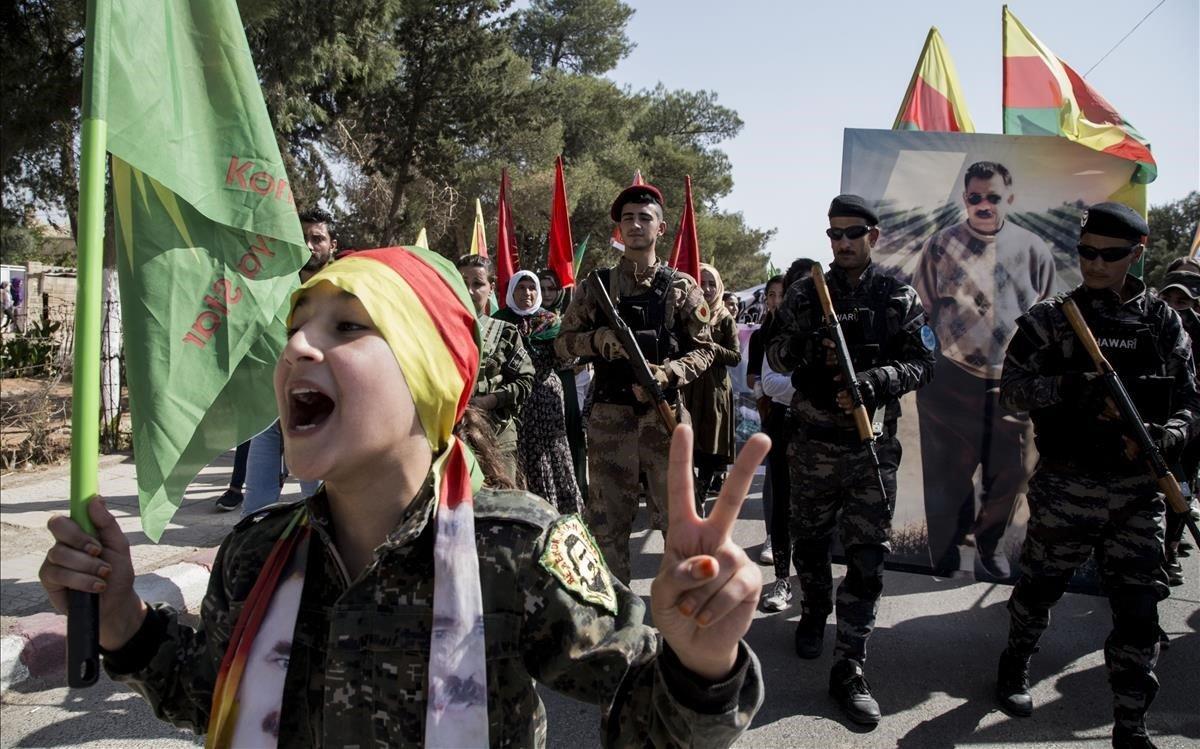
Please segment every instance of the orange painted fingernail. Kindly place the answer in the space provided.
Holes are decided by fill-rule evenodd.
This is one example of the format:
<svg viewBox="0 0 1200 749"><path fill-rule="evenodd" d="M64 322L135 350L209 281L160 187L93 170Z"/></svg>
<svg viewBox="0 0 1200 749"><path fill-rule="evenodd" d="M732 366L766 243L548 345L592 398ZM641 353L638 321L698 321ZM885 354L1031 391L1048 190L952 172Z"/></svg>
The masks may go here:
<svg viewBox="0 0 1200 749"><path fill-rule="evenodd" d="M85 549L86 553L92 556L99 556L102 552L102 548L98 544L92 543L88 543Z"/></svg>
<svg viewBox="0 0 1200 749"><path fill-rule="evenodd" d="M714 561L710 558L706 558L694 563L692 567L692 574L694 578L699 580L709 578L715 575L716 571Z"/></svg>
<svg viewBox="0 0 1200 749"><path fill-rule="evenodd" d="M681 614L689 617L695 612L695 603L690 599L686 599L678 604L678 608Z"/></svg>
<svg viewBox="0 0 1200 749"><path fill-rule="evenodd" d="M98 575L103 578L107 578L111 574L112 568L107 565L102 565L98 571Z"/></svg>
<svg viewBox="0 0 1200 749"><path fill-rule="evenodd" d="M107 586L105 582L101 581L98 581L93 584L92 588L94 592L99 593L104 592Z"/></svg>
<svg viewBox="0 0 1200 749"><path fill-rule="evenodd" d="M696 620L698 625L702 627L708 626L712 620L712 615L709 611L705 611L698 616Z"/></svg>

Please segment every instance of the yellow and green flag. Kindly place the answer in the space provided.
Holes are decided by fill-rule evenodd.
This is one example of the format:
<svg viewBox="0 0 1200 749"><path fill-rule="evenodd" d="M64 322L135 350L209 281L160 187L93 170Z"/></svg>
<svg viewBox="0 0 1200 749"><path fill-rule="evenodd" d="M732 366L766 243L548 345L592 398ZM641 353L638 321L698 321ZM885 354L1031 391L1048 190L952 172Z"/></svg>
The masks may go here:
<svg viewBox="0 0 1200 749"><path fill-rule="evenodd" d="M966 107L954 64L947 48L936 27L931 27L901 106L893 125L893 130L905 130L951 132L974 132L974 126Z"/></svg>
<svg viewBox="0 0 1200 749"><path fill-rule="evenodd" d="M91 110L104 116L110 153L127 370L142 526L148 537L157 540L177 508L188 484L215 456L264 429L278 416L272 388L272 369L286 339L282 312L308 253L235 0L111 0L107 28L96 28L95 73L103 78L92 84Z"/></svg>

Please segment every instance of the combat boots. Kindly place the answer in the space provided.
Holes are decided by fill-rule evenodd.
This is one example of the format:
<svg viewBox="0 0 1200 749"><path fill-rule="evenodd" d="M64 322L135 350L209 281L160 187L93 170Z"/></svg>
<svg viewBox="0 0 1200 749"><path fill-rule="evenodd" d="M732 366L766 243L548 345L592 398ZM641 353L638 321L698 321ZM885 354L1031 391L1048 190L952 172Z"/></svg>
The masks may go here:
<svg viewBox="0 0 1200 749"><path fill-rule="evenodd" d="M842 659L835 664L830 675L830 693L850 720L857 724L874 726L880 722L881 714L877 701L871 695L869 686L864 675L862 665L857 661L849 659Z"/></svg>
<svg viewBox="0 0 1200 749"><path fill-rule="evenodd" d="M797 625L795 633L795 647L797 655L801 658L811 660L820 657L823 649L823 637L828 613L819 614L814 612L804 611Z"/></svg>
<svg viewBox="0 0 1200 749"><path fill-rule="evenodd" d="M1006 649L1000 656L996 688L996 698L1001 708L1007 713L1015 717L1030 717L1033 709L1029 680L1029 656L1021 656L1012 654Z"/></svg>
<svg viewBox="0 0 1200 749"><path fill-rule="evenodd" d="M1158 749L1143 729L1132 729L1115 724L1112 736L1112 745L1114 749Z"/></svg>

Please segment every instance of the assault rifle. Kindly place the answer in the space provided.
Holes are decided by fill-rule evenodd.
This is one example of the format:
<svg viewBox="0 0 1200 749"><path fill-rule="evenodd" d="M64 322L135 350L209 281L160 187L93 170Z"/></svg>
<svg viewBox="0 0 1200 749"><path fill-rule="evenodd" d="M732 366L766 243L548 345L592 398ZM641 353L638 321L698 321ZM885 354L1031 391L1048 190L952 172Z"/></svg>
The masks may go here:
<svg viewBox="0 0 1200 749"><path fill-rule="evenodd" d="M620 316L608 292L598 273L594 273L590 276L597 287L595 298L626 353L636 382L650 397L659 416L668 433L673 435L677 422L673 408L667 400L660 385L653 375L632 331Z"/></svg>
<svg viewBox="0 0 1200 749"><path fill-rule="evenodd" d="M1137 445L1159 487L1173 511L1182 514L1194 539L1200 546L1200 529L1190 514L1188 503L1184 498L1179 483L1170 470L1161 451L1150 435L1147 427L1117 373L1105 357L1077 306L1071 298L1063 302L1063 310L1073 330L1086 349L1101 376L1109 397L1116 407L1122 421Z"/></svg>
<svg viewBox="0 0 1200 749"><path fill-rule="evenodd" d="M849 393L854 409L852 413L857 431L863 446L867 452L878 482L882 498L886 501L888 496L876 448L876 437L870 416L867 411L844 333L834 308L824 274L819 265L813 265L811 274L822 309L826 328L835 345L835 353L844 389Z"/></svg>

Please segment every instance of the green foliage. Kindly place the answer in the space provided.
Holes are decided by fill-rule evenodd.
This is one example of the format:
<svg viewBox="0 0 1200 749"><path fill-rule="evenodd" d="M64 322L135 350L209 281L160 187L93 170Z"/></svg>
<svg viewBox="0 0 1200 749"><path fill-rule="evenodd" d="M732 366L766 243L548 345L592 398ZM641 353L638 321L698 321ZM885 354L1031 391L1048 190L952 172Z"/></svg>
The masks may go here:
<svg viewBox="0 0 1200 749"><path fill-rule="evenodd" d="M7 264L24 264L41 256L41 238L36 230L30 229L16 224L0 226L0 262Z"/></svg>
<svg viewBox="0 0 1200 749"><path fill-rule="evenodd" d="M1160 285L1170 263L1177 258L1187 256L1200 221L1200 192L1193 191L1187 196L1171 203L1151 207L1148 212L1148 221L1150 230L1149 245L1145 254L1143 277L1148 285L1155 287Z"/></svg>
<svg viewBox="0 0 1200 749"><path fill-rule="evenodd" d="M635 11L621 0L533 0L515 11L511 0L364 0L238 0L269 112L276 129L298 207L323 204L337 215L341 247L358 247L412 241L424 226L434 249L455 257L468 247L476 198L482 199L490 244L495 247L496 203L501 168L511 173L514 218L523 268L544 265L555 156L564 155L573 235L594 237L582 270L611 262L609 204L637 170L665 192L670 231L679 223L685 176L692 175L703 257L720 263L731 287L743 277L755 282L765 273L764 245L771 233L747 227L740 216L718 213L717 201L732 189L731 164L718 145L738 134L743 122L710 91L671 91L647 78L644 91L623 89L604 77L633 47L626 31ZM74 216L84 0L23 0L0 11L4 31L0 54L6 70L29 72L0 79L6 99L0 155L3 160L4 196L4 254L28 252L28 237L16 230L27 213ZM665 258L672 240L669 232L658 249Z"/></svg>
<svg viewBox="0 0 1200 749"><path fill-rule="evenodd" d="M747 288L763 282L769 262L766 247L775 230L761 230L748 227L741 213L697 213L697 232L701 238L702 260L715 266L721 274L726 289L732 291Z"/></svg>
<svg viewBox="0 0 1200 749"><path fill-rule="evenodd" d="M24 0L4 4L0 11L0 99L6 103L0 112L0 172L3 178L0 224L12 226L29 210L74 215L77 202L76 140L82 87L81 83L84 11L84 0Z"/></svg>
<svg viewBox="0 0 1200 749"><path fill-rule="evenodd" d="M634 47L624 32L625 26L634 13L633 9L618 0L533 0L529 8L514 14L512 43L515 50L529 61L535 73L556 69L589 75L600 75L614 68Z"/></svg>
<svg viewBox="0 0 1200 749"><path fill-rule="evenodd" d="M22 334L6 337L0 345L0 368L6 376L27 377L42 377L54 374L58 370L57 357L60 343L56 335L63 324L55 321L46 321L39 323L35 323Z"/></svg>

